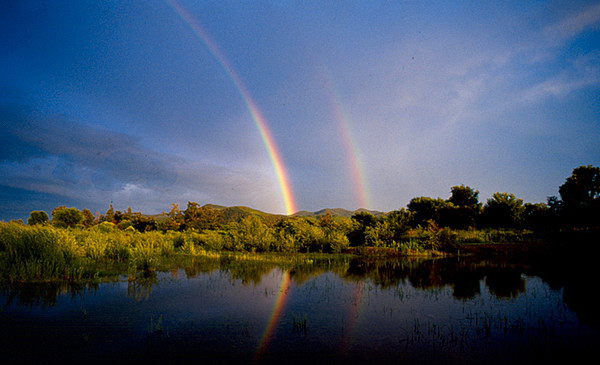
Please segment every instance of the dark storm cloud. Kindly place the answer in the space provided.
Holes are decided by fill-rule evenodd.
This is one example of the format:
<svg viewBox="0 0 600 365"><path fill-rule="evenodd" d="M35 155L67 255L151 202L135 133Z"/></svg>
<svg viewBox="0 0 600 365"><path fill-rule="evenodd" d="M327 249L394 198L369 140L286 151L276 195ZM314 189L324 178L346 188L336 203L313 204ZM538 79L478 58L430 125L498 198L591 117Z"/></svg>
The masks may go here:
<svg viewBox="0 0 600 365"><path fill-rule="evenodd" d="M45 158L54 157L60 160L52 172L52 176L67 178L72 181L81 181L85 170L93 171L93 182L104 186L108 180L115 184L124 183L135 183L145 185L159 185L172 184L175 179L175 171L171 166L175 162L172 156L161 155L142 146L134 138L118 132L103 130L87 125L59 118L40 119L15 110L4 109L0 113L5 128L1 138L4 146L0 160L26 164L35 158Z"/></svg>
<svg viewBox="0 0 600 365"><path fill-rule="evenodd" d="M6 219L6 210L22 215L23 211L41 209L36 202L47 208L52 201L61 204L59 199L98 209L113 202L153 211L160 207L167 210L171 202L191 200L198 201L226 199L232 192L252 194L261 184L260 179L247 172L238 172L206 162L189 161L176 156L157 152L143 145L136 139L122 133L99 129L89 125L73 122L64 118L41 118L22 110L3 108L0 113L3 129L1 140L3 146L0 158L0 187L10 199L18 202L17 206L1 206L5 212L0 219Z"/></svg>

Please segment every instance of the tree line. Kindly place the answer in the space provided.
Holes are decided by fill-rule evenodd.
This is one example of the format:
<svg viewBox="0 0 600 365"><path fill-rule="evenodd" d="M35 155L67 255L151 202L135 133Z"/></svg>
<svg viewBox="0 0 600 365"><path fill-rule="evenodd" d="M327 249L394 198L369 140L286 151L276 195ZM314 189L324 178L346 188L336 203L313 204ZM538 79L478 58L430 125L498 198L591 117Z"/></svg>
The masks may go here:
<svg viewBox="0 0 600 365"><path fill-rule="evenodd" d="M412 199L407 208L415 214L414 223L421 224L430 219L443 226L462 229L470 227L491 228L522 228L534 230L553 230L557 228L589 228L598 227L600 215L600 168L588 165L575 168L572 173L559 188L560 198L553 196L547 198L547 203L526 203L511 193L497 192L492 195L483 206L478 200L478 191L464 185L452 187L449 200L433 199L424 197Z"/></svg>
<svg viewBox="0 0 600 365"><path fill-rule="evenodd" d="M512 193L496 192L485 203L479 202L479 192L473 188L465 185L451 186L449 199L425 197L415 197L403 208L378 216L365 212L358 212L349 219L341 219L327 215L318 218L294 217L283 216L275 220L251 215L239 221L228 222L224 219L222 210L189 201L185 210L176 204L172 204L171 210L159 219L132 211L130 207L125 211L116 211L111 204L105 214L96 216L88 209L80 210L63 206L55 208L52 212L52 220L45 211L32 211L28 220L28 225L47 224L65 228L72 227L112 226L116 229L142 232L153 231L192 231L201 233L210 232L217 233L222 237L234 234L238 238L243 237L247 240L257 239L265 241L261 245L274 245L293 235L297 241L303 236L316 247L326 247L329 241L335 241L335 247L368 245L373 246L393 246L425 235L429 241L444 240L443 235L450 230L529 230L535 232L545 232L561 229L588 229L600 227L600 168L588 165L577 167L559 188L560 197L552 196L543 203L526 203Z"/></svg>

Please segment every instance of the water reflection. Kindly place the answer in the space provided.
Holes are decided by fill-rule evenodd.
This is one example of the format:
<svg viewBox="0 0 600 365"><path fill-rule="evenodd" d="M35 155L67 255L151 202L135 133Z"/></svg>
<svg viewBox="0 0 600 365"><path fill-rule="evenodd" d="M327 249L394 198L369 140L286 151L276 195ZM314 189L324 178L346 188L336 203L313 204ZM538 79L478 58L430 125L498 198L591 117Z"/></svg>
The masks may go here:
<svg viewBox="0 0 600 365"><path fill-rule="evenodd" d="M0 293L1 297L5 298L5 307L16 305L32 308L37 307L44 308L54 306L60 296L66 295L71 296L81 296L94 291L98 288L98 284L80 284L72 283L53 282L49 283L22 283L9 285L9 284L0 285Z"/></svg>
<svg viewBox="0 0 600 365"><path fill-rule="evenodd" d="M280 286L278 290L279 291L274 302L271 316L270 316L263 335L262 335L256 355L256 359L261 360L268 347L274 334L275 330L279 324L281 317L286 305L287 300L290 294L291 282L289 271L283 272Z"/></svg>
<svg viewBox="0 0 600 365"><path fill-rule="evenodd" d="M547 262L513 262L472 258L367 260L345 255L297 260L278 261L226 258L215 259L201 258L188 261L183 267L164 272L144 272L122 276L113 283L78 285L55 283L33 284L2 284L0 290L0 324L4 330L0 337L10 360L18 360L26 354L44 357L49 350L61 359L82 358L109 361L129 356L133 359L173 360L194 354L209 362L247 362L340 361L362 363L393 363L404 361L459 363L499 362L548 358L576 351L582 355L596 345L600 337L594 302L585 294L589 288L581 271L556 275ZM22 351L31 342L36 345Z"/></svg>
<svg viewBox="0 0 600 365"><path fill-rule="evenodd" d="M127 292L128 296L133 297L135 301L139 301L147 299L151 296L153 287L158 284L158 277L156 271L145 271L137 275L128 279L127 284Z"/></svg>
<svg viewBox="0 0 600 365"><path fill-rule="evenodd" d="M585 302L590 302L586 277L582 277L577 280L568 280L570 271L567 267L562 266L560 279L556 277L555 271L548 271L548 267L544 266L537 268L520 264L509 264L505 262L491 262L474 258L428 259L409 258L388 260L378 259L367 260L354 257L339 256L326 259L314 259L293 264L279 264L275 262L263 262L259 260L237 260L232 257L217 259L205 259L192 260L182 268L170 270L170 277L177 279L183 269L184 278L191 279L215 272L225 275L233 282L238 281L243 285L259 286L265 277L276 268L282 268L296 285L300 286L327 272L334 273L346 281L360 283L366 281L382 289L388 289L408 284L417 289L427 290L438 288L451 287L454 298L468 300L481 295L482 285L492 294L499 299L512 299L526 292L526 284L525 275L541 277L554 290L565 288L565 301L579 311L585 311L590 306L582 305L580 298L585 295ZM98 283L87 284L51 282L47 283L0 283L0 290L8 305L43 306L53 306L61 295L83 295L98 288ZM137 301L150 298L154 286L160 285L158 272L150 271L122 277L127 278L127 294ZM595 316L583 316L591 318Z"/></svg>

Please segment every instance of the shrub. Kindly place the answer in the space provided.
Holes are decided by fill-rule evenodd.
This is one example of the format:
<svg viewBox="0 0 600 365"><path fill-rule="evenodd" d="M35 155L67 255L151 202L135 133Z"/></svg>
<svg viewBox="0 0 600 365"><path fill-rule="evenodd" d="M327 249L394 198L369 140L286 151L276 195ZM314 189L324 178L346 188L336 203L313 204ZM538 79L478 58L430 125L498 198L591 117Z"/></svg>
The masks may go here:
<svg viewBox="0 0 600 365"><path fill-rule="evenodd" d="M52 221L55 226L64 228L68 227L72 228L76 226L81 223L83 219L83 213L76 208L58 207L53 210L52 215L53 216Z"/></svg>
<svg viewBox="0 0 600 365"><path fill-rule="evenodd" d="M48 214L44 211L31 211L30 216L27 221L29 225L31 225L44 224L49 222L49 218Z"/></svg>
<svg viewBox="0 0 600 365"><path fill-rule="evenodd" d="M260 218L253 216L248 216L238 223L233 223L229 226L235 247L240 247L244 250L254 252L261 252L272 251L275 244L274 234L273 230L264 223Z"/></svg>
<svg viewBox="0 0 600 365"><path fill-rule="evenodd" d="M224 250L241 250L241 247L237 248L235 245L234 241L230 235L224 231L206 231L197 235L198 244L202 247L207 250L217 251Z"/></svg>
<svg viewBox="0 0 600 365"><path fill-rule="evenodd" d="M96 226L99 231L104 232L106 233L115 231L117 228L117 227L114 223L106 221L101 223Z"/></svg>

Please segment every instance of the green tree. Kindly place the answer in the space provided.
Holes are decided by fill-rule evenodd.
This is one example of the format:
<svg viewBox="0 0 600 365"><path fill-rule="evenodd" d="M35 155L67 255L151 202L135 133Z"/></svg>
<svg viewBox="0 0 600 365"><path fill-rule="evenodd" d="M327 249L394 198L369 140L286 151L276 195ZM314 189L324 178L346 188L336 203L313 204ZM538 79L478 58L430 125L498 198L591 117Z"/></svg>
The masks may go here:
<svg viewBox="0 0 600 365"><path fill-rule="evenodd" d="M42 224L48 223L49 219L49 218L48 214L44 211L31 211L30 216L27 221L29 225L33 225Z"/></svg>
<svg viewBox="0 0 600 365"><path fill-rule="evenodd" d="M112 222L118 225L122 221L127 220L124 216L123 212L122 212L118 210L114 212L114 213Z"/></svg>
<svg viewBox="0 0 600 365"><path fill-rule="evenodd" d="M439 225L444 226L462 229L475 226L479 218L481 211L481 203L479 203L478 196L479 192L468 186L461 185L451 187L451 196L447 201L447 205L440 208L439 217Z"/></svg>
<svg viewBox="0 0 600 365"><path fill-rule="evenodd" d="M411 200L407 206L409 211L413 213L413 226L420 226L424 227L427 226L429 221L433 221L440 225L441 212L443 208L447 208L449 203L444 200L439 198L421 197L416 197Z"/></svg>
<svg viewBox="0 0 600 365"><path fill-rule="evenodd" d="M222 214L221 210L206 206L201 206L195 202L188 202L187 209L183 212L184 220L184 229L208 230L212 230L220 228L220 222Z"/></svg>
<svg viewBox="0 0 600 365"><path fill-rule="evenodd" d="M72 228L76 226L81 223L83 219L83 215L81 211L76 208L68 208L64 206L56 207L52 212L52 222L55 226L65 228Z"/></svg>
<svg viewBox="0 0 600 365"><path fill-rule="evenodd" d="M394 240L398 240L411 228L410 224L413 220L413 213L403 208L402 209L393 211L387 214L385 218L390 224L390 225L395 232Z"/></svg>
<svg viewBox="0 0 600 365"><path fill-rule="evenodd" d="M180 208L179 204L173 203L170 211L166 215L166 219L158 223L158 228L164 231L170 231L168 230L177 231L183 229L184 225L184 215Z"/></svg>
<svg viewBox="0 0 600 365"><path fill-rule="evenodd" d="M82 210L82 224L86 227L91 227L94 223L95 219L94 214L88 209L86 208Z"/></svg>
<svg viewBox="0 0 600 365"><path fill-rule="evenodd" d="M329 240L324 229L318 222L313 219L309 219L301 217L292 217L281 221L275 226L278 242L278 246L282 246L282 250L306 252L330 252L334 250L332 246L338 244Z"/></svg>
<svg viewBox="0 0 600 365"><path fill-rule="evenodd" d="M128 214L131 218L131 224L137 231L142 232L152 231L157 229L158 225L154 217L145 216L139 212L133 213L129 212Z"/></svg>
<svg viewBox="0 0 600 365"><path fill-rule="evenodd" d="M600 168L589 165L585 166L580 166L574 169L571 176L567 178L564 184L559 187L559 192L562 199L562 209L568 219L570 224L577 226L596 226L600 225L598 217L600 216Z"/></svg>
<svg viewBox="0 0 600 365"><path fill-rule="evenodd" d="M327 213L319 218L317 223L324 235L325 246L323 247L323 251L339 253L350 244L347 235L349 231L349 226L348 222L351 221L346 218L336 221L328 210Z"/></svg>
<svg viewBox="0 0 600 365"><path fill-rule="evenodd" d="M469 186L462 185L458 186L453 186L451 189L451 195L448 201L458 207L476 208L481 207L478 199L479 191L475 190Z"/></svg>
<svg viewBox="0 0 600 365"><path fill-rule="evenodd" d="M366 244L370 246L390 246L401 241L406 233L411 227L411 224L413 220L413 213L403 208L401 209L390 212L377 221L377 222L374 226L366 227L365 236Z"/></svg>
<svg viewBox="0 0 600 365"><path fill-rule="evenodd" d="M259 218L251 215L244 218L238 223L230 223L230 230L235 242L235 247L241 247L245 250L255 252L272 251L275 245L274 231Z"/></svg>
<svg viewBox="0 0 600 365"><path fill-rule="evenodd" d="M113 223L115 223L115 212L112 203L109 206L109 207L103 218L103 221Z"/></svg>
<svg viewBox="0 0 600 365"><path fill-rule="evenodd" d="M540 230L550 228L549 224L553 221L551 216L552 212L548 204L544 203L525 203L523 213L523 225L529 229Z"/></svg>
<svg viewBox="0 0 600 365"><path fill-rule="evenodd" d="M514 194L502 192L495 192L487 202L483 209L483 220L487 226L497 228L516 228L521 225L525 209L523 200L516 197Z"/></svg>
<svg viewBox="0 0 600 365"><path fill-rule="evenodd" d="M366 242L366 233L369 228L375 227L378 221L377 217L370 213L365 211L361 211L354 214L351 218L353 222L353 228L348 234L348 238L351 246L363 246Z"/></svg>
<svg viewBox="0 0 600 365"><path fill-rule="evenodd" d="M547 197L547 204L549 208L553 211L558 211L562 210L563 203L562 202L558 197L554 196L549 196L551 197Z"/></svg>

